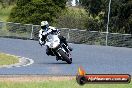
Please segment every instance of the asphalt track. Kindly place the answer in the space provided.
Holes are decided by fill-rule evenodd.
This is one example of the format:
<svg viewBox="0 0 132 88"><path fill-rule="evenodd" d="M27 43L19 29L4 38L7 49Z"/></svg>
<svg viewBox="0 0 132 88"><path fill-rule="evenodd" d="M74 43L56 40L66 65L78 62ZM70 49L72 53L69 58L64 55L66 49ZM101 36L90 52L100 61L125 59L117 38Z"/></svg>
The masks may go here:
<svg viewBox="0 0 132 88"><path fill-rule="evenodd" d="M45 55L45 47L41 47L38 43L38 41L28 40L13 39L5 38L0 38L0 52L2 52L12 54L14 55L26 57L34 60L34 63L29 66L23 67L2 68L0 68L0 75L76 75L78 70L78 66L82 66L88 74L94 73L95 75L96 73L103 74L119 74L131 74L132 76L132 48L117 47L113 47L107 46L109 47L103 46L88 45L82 44L70 44L74 49L72 53L73 61L73 63L69 65L64 62L60 61L56 61L55 57Z"/></svg>

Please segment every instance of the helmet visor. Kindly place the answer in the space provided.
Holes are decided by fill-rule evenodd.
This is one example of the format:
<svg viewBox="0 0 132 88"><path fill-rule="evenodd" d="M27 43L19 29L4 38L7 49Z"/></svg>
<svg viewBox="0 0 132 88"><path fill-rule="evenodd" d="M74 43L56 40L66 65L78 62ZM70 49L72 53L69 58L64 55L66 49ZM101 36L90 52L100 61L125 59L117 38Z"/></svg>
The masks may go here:
<svg viewBox="0 0 132 88"><path fill-rule="evenodd" d="M45 26L41 26L42 29L46 29L47 28L46 24Z"/></svg>

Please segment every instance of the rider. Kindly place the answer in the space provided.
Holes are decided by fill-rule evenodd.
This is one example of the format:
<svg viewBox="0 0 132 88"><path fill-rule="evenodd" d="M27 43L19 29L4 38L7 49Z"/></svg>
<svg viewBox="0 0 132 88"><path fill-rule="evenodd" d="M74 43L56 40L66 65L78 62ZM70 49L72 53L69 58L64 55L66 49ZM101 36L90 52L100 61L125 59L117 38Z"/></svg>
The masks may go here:
<svg viewBox="0 0 132 88"><path fill-rule="evenodd" d="M39 32L39 43L41 46L45 44L46 41L45 40L48 34L56 33L60 36L58 36L61 42L62 42L66 45L67 45L70 51L72 51L72 48L68 46L66 39L67 38L63 38L65 37L59 35L60 31L54 27L49 26L49 23L46 21L42 21L41 24L41 30ZM52 52L51 54L51 50L47 45L46 54L49 55L53 55L54 56Z"/></svg>

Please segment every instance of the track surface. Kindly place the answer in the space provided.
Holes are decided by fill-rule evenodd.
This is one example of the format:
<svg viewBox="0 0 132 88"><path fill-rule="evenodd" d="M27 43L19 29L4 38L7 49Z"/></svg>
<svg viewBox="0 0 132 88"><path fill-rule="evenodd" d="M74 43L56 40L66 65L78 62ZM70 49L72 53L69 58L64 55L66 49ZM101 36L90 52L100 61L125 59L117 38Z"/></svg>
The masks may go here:
<svg viewBox="0 0 132 88"><path fill-rule="evenodd" d="M26 75L44 75L42 74L51 75L76 75L79 66L81 66L85 69L88 74L95 73L127 73L132 75L132 48L111 47L99 46L90 45L76 44L70 44L74 49L72 53L73 61L73 62L71 65L67 64L64 62L60 61L56 61L55 57L45 55L45 47L41 47L38 43L37 41L29 40L10 39L6 38L0 38L0 52L3 52L19 56L27 57L34 60L34 64L31 65L26 67L20 67L4 68L0 68L0 75L21 75L19 74Z"/></svg>

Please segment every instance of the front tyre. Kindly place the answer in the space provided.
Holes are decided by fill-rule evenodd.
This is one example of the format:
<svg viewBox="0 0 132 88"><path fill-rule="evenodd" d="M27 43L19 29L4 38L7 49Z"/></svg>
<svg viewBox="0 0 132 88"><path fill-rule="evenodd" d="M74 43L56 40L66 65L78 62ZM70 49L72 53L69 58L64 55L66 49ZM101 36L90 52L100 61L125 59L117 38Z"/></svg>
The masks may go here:
<svg viewBox="0 0 132 88"><path fill-rule="evenodd" d="M58 51L62 58L69 64L73 63L72 62L72 59L71 59L66 55L64 51L60 49L59 51Z"/></svg>

